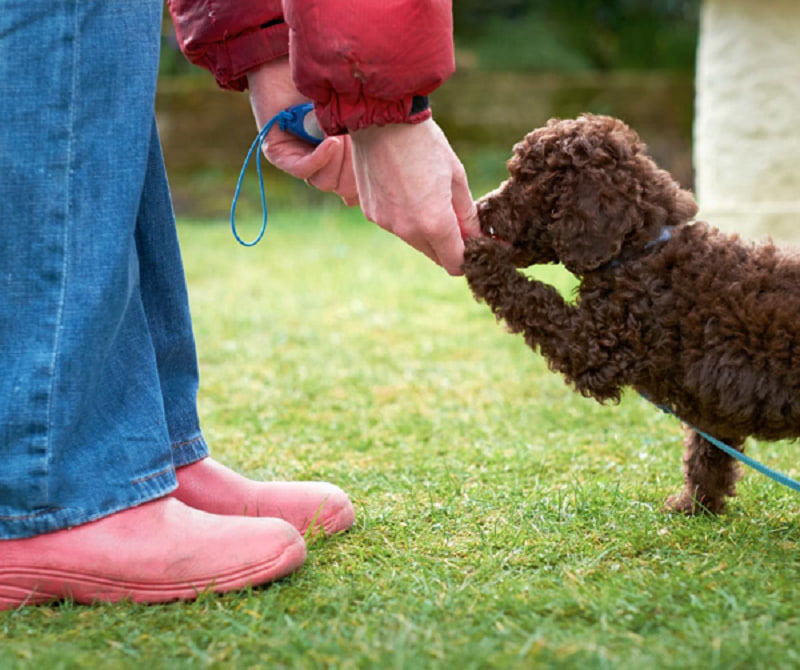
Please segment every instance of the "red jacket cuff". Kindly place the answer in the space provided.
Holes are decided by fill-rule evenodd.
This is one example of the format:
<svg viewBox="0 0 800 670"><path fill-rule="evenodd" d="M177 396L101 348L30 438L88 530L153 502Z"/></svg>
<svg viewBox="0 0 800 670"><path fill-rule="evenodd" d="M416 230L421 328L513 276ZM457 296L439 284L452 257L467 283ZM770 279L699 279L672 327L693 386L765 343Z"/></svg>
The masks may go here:
<svg viewBox="0 0 800 670"><path fill-rule="evenodd" d="M286 55L288 51L288 27L283 21L282 0L228 0L224 2L217 0L167 0L180 48L190 61L209 70L224 89L241 90L247 87L245 73L268 61Z"/></svg>
<svg viewBox="0 0 800 670"><path fill-rule="evenodd" d="M330 135L374 125L420 122L430 117L430 111L414 107L414 99L428 95L452 74L455 66L452 33L452 12L450 0L349 0L345 2L332 2L328 0L283 0L285 20L290 27L290 58L294 80L299 91L314 101L321 127Z"/></svg>
<svg viewBox="0 0 800 670"><path fill-rule="evenodd" d="M407 96L397 101L389 101L363 96L352 96L344 94L332 94L327 101L315 103L315 112L321 127L327 135L342 134L375 125L380 126L397 123L405 123L416 124L431 118L432 114L427 102L422 109L418 109L420 96Z"/></svg>
<svg viewBox="0 0 800 670"><path fill-rule="evenodd" d="M275 25L246 32L210 47L206 52L207 63L199 63L211 70L218 84L224 89L242 91L247 88L247 72L269 61L287 55L289 51L288 40L288 27L284 22Z"/></svg>

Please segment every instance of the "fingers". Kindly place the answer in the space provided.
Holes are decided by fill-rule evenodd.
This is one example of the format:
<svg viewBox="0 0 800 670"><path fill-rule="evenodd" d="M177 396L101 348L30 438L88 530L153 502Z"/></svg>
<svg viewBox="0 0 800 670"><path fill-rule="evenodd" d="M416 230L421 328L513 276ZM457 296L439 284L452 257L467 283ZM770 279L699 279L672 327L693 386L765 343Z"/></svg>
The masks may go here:
<svg viewBox="0 0 800 670"><path fill-rule="evenodd" d="M421 223L418 219L407 220L397 225L397 217L384 218L365 212L366 218L395 235L442 267L451 275L458 276L463 274L461 268L463 264L464 246L458 221L452 211L445 211L438 216L429 214L425 222Z"/></svg>
<svg viewBox="0 0 800 670"><path fill-rule="evenodd" d="M324 156L324 162L320 161L316 163L317 169L305 178L310 185L324 192L338 192L340 177L342 160L344 152L343 143L340 137L329 137L322 143L330 146L327 155ZM314 153L323 146L321 144Z"/></svg>
<svg viewBox="0 0 800 670"><path fill-rule="evenodd" d="M453 212L446 212L439 221L426 230L426 241L432 250L437 261L450 275L457 276L463 274L461 267L463 263L464 245L458 220Z"/></svg>
<svg viewBox="0 0 800 670"><path fill-rule="evenodd" d="M409 202L391 197L384 199L387 194L387 188L371 192L368 183L362 186L361 202L365 217L382 228L394 234L441 266L452 276L463 275L464 246L463 231L453 203L454 198L445 186L442 198L437 190L420 200ZM469 219L477 220L471 197L467 188L467 194L460 206L468 225L477 226ZM466 200L471 207L465 205Z"/></svg>
<svg viewBox="0 0 800 670"><path fill-rule="evenodd" d="M440 265L452 276L463 275L462 267L464 260L464 240L474 237L480 236L480 231L477 212L467 181L466 175L460 162L456 160L451 182L451 195L449 204L447 198L438 198L429 202L427 207L419 211L424 222L416 224L416 232L420 239L416 243L406 240L427 255Z"/></svg>
<svg viewBox="0 0 800 670"><path fill-rule="evenodd" d="M336 149L331 154L326 164L322 165L317 172L308 179L309 184L323 191L335 192L340 195L346 204L351 205L358 203L358 193L352 166L352 158L350 138L345 136L330 138L336 142Z"/></svg>
<svg viewBox="0 0 800 670"><path fill-rule="evenodd" d="M324 192L336 192L349 207L359 203L358 193L352 167L352 156L349 137L328 137L313 150L309 144L295 138L284 138L279 136L276 140L270 142L265 148L264 152L269 161L278 168L299 179L305 180L310 185Z"/></svg>
<svg viewBox="0 0 800 670"><path fill-rule="evenodd" d="M348 136L342 137L344 147L344 151L342 157L339 176L339 182L336 191L342 198L347 206L354 206L359 204L359 198L355 174L353 167L353 156L352 139Z"/></svg>
<svg viewBox="0 0 800 670"><path fill-rule="evenodd" d="M317 173L329 162L338 148L337 138L327 138L313 150L309 144L301 140L293 138L285 139L281 137L279 140L269 141L264 150L266 158L278 168L299 179L304 180L309 179Z"/></svg>
<svg viewBox="0 0 800 670"><path fill-rule="evenodd" d="M471 194L463 167L459 165L459 169L454 170L452 186L452 204L461 232L461 237L465 240L481 235L480 226L477 210Z"/></svg>
<svg viewBox="0 0 800 670"><path fill-rule="evenodd" d="M441 265L439 259L434 250L426 240L422 239L416 240L414 241L406 239L404 241L418 251L422 253L435 263Z"/></svg>

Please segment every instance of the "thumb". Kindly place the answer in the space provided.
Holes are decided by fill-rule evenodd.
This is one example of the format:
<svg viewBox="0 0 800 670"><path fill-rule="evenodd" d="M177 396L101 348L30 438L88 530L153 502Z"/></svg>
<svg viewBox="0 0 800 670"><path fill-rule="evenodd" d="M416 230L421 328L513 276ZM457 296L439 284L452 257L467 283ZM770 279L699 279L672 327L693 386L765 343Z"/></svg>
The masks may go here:
<svg viewBox="0 0 800 670"><path fill-rule="evenodd" d="M458 220L461 231L462 238L465 240L474 237L480 236L480 225L477 210L468 186L466 174L462 169L454 172L452 186L452 204Z"/></svg>
<svg viewBox="0 0 800 670"><path fill-rule="evenodd" d="M333 154L338 148L339 138L327 138L311 152L308 144L300 140L279 143L271 147L267 146L267 157L273 165L293 176L303 180L308 179L315 174L330 161Z"/></svg>

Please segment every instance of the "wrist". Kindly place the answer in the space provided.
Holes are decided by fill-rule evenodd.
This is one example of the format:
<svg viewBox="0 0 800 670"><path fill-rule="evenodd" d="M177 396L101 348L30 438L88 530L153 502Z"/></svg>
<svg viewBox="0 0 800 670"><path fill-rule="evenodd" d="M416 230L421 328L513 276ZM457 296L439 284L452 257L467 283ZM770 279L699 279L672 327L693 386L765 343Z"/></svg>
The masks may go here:
<svg viewBox="0 0 800 670"><path fill-rule="evenodd" d="M354 143L364 147L373 144L377 142L381 142L388 138L394 138L400 141L407 140L411 140L417 136L427 134L435 123L431 117L419 123L390 123L382 125L373 125L350 131L349 133Z"/></svg>
<svg viewBox="0 0 800 670"><path fill-rule="evenodd" d="M292 80L288 56L269 61L247 72L246 76L251 97L266 98L292 94L302 97L297 91Z"/></svg>
<svg viewBox="0 0 800 670"><path fill-rule="evenodd" d="M308 102L308 98L304 96L296 89L291 74L288 57L283 57L264 64L248 72L247 76L250 93L251 106L260 127L276 114L282 110L297 104Z"/></svg>

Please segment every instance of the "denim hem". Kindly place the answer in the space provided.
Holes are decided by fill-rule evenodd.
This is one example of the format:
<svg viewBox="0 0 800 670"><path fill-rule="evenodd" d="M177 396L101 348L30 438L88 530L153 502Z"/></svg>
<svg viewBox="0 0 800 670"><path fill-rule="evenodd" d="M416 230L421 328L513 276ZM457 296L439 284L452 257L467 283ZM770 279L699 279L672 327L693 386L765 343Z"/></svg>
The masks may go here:
<svg viewBox="0 0 800 670"><path fill-rule="evenodd" d="M172 457L175 468L185 466L208 457L209 453L209 449L201 433L190 438L172 443Z"/></svg>
<svg viewBox="0 0 800 670"><path fill-rule="evenodd" d="M0 518L0 541L7 539L21 539L82 525L165 496L178 488L173 466L150 475L134 480L131 488L125 490L131 495L104 502L101 507L84 509L70 508L50 508L39 513L16 518Z"/></svg>

